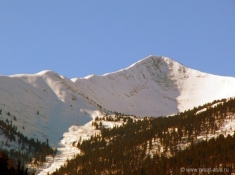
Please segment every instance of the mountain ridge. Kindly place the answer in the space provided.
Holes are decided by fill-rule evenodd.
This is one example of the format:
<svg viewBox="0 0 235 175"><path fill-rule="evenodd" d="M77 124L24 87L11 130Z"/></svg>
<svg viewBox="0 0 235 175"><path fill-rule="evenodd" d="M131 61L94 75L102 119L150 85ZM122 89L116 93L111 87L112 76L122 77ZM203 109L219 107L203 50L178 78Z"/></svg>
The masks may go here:
<svg viewBox="0 0 235 175"><path fill-rule="evenodd" d="M86 79L71 79L84 91L82 92L108 110L129 114L133 114L141 116L152 116L169 115L189 109L207 102L226 97L234 96L235 95L232 91L235 82L233 77L226 77L209 74L192 69L186 67L180 63L165 57L157 56L150 56L133 64L127 68L114 72L105 74L100 76L95 75L86 77ZM136 104L136 101L143 103L140 105ZM201 96L204 95L203 99L196 98ZM219 84L218 88L213 86ZM138 98L132 97L136 94ZM189 100L191 97L195 102ZM211 81L211 85L207 83ZM227 89L225 86L231 87ZM231 83L224 83L228 81ZM156 102L158 98L160 101ZM156 106L152 104L157 103Z"/></svg>
<svg viewBox="0 0 235 175"><path fill-rule="evenodd" d="M213 100L235 96L235 93L231 92L235 85L235 79L231 77L220 76L206 73L191 69L176 61L166 57L151 55L143 59L142 59L126 68L113 72L100 75L91 74L83 78L75 78L69 79L50 70L46 70L33 74L19 74L8 76L10 78L22 80L27 84L45 91L49 90L61 100L65 100L62 93L56 84L63 84L74 93L78 93L87 99L101 106L105 109L122 113L140 116L154 116L169 115L186 110ZM196 97L197 96L204 96L203 100ZM62 87L65 97L67 92ZM192 99L198 102L192 102L188 99ZM40 76L41 78L40 83L38 80ZM214 87L219 85L219 88ZM213 92L210 93L208 89Z"/></svg>
<svg viewBox="0 0 235 175"><path fill-rule="evenodd" d="M135 115L139 117L150 116L156 117L170 115L216 100L235 96L235 78L213 75L191 69L169 58L158 56L149 56L124 69L114 72L101 75L89 75L83 78L77 78L69 79L50 70L45 70L35 74L20 74L8 76L0 76L0 109L1 111L0 120L4 121L6 120L11 121L13 126L17 126L19 132L30 138L44 142L48 139L51 146L58 148L58 152L56 161L51 160L51 164L40 174L45 174L49 171L52 172L64 164L67 158L69 159L79 152L72 145L77 142L80 138L84 139L88 138L97 131L92 128L91 123L97 116L102 117L108 111L131 115ZM7 147L2 145L3 148L10 149L14 146L18 147L16 142ZM0 141L5 139L3 136Z"/></svg>

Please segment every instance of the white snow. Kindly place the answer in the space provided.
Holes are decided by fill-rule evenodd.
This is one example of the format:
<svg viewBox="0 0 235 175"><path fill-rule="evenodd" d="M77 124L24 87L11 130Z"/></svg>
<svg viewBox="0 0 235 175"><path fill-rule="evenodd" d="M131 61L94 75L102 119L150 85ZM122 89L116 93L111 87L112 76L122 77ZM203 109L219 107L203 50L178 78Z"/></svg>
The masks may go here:
<svg viewBox="0 0 235 175"><path fill-rule="evenodd" d="M55 172L56 169L58 169L65 164L67 160L74 158L77 154L80 154L80 150L76 147L79 140L84 140L88 139L93 135L98 134L101 132L99 130L95 130L93 126L92 128L91 122L89 122L82 126L78 126L74 125L70 127L68 131L63 134L63 138L60 142L59 146L58 147L58 151L55 157L53 158L55 159L51 158L47 162L42 165L38 171L39 173L40 171L39 175L46 175L48 172L51 173ZM101 117L104 115L97 111L87 111L93 118L93 119L97 116Z"/></svg>
<svg viewBox="0 0 235 175"><path fill-rule="evenodd" d="M25 136L43 141L49 140L50 145L54 147L58 147L58 153L53 161L53 158L47 164L43 165L45 169L39 174L46 174L47 171L51 172L60 166L64 164L66 160L72 157L80 151L76 149L71 144L81 136L84 139L97 132L90 125L94 117L104 115L99 110L99 104L104 109L121 113L139 116L157 116L174 114L217 99L226 98L235 96L235 78L218 76L205 73L188 68L175 61L165 57L155 56L150 56L133 64L129 67L118 71L100 76L94 74L83 78L75 78L71 80L54 72L49 70L30 75L23 74L8 76L0 76L0 108L2 112L0 119L5 120L11 120ZM18 121L13 121L14 115ZM10 117L6 114L10 112Z"/></svg>
<svg viewBox="0 0 235 175"><path fill-rule="evenodd" d="M186 67L177 62L165 57L150 56L142 60L141 60L127 68L113 73L105 74L102 76L87 76L86 79L80 79L76 78L72 79L82 92L84 94L107 110L120 112L126 114L133 114L139 116L153 116L170 115L213 101L213 100L235 96L235 78L231 77L225 77L208 74L195 70Z"/></svg>

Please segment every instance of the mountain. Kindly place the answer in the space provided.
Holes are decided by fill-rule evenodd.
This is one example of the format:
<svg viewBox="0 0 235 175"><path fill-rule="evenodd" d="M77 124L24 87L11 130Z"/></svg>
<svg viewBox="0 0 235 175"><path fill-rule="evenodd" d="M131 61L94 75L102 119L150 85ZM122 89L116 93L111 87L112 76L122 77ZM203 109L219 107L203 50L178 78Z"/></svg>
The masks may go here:
<svg viewBox="0 0 235 175"><path fill-rule="evenodd" d="M72 175L77 174L81 175L94 174L122 174L135 175L139 174L152 175L172 175L172 173L177 175L184 174L201 174L211 174L210 171L222 172L219 174L230 174L234 173L235 159L235 149L234 145L235 141L235 98L216 100L212 102L177 114L173 116L163 117L147 117L141 118L119 114L106 116L95 120L93 125L98 125L102 124L101 134L95 135L88 140L79 143L75 146L83 152L67 162L65 166L56 171L57 175L71 174ZM106 128L107 122L112 122L114 121L123 123L118 127L111 128ZM201 167L214 167L212 168L199 168Z"/></svg>
<svg viewBox="0 0 235 175"><path fill-rule="evenodd" d="M43 71L34 75L14 75L9 77L1 76L0 79L0 108L3 114L0 116L4 119L13 120L15 115L16 120L12 123L18 127L18 130L26 136L30 138L37 138L42 141L49 139L50 143L57 145L65 131L73 124L82 125L93 119L89 116L84 114L83 109L89 109L93 110L98 109L92 105L82 96L78 93L77 88L70 80L51 71ZM10 116L5 114L9 112Z"/></svg>
<svg viewBox="0 0 235 175"><path fill-rule="evenodd" d="M159 56L150 56L141 60L127 68L111 73L100 76L96 75L91 75L84 78L73 78L71 80L52 71L43 71L33 75L23 74L8 76L0 76L0 109L1 111L0 120L6 120L11 121L13 125L17 126L17 130L27 137L37 139L43 142L49 141L49 145L56 147L60 147L58 154L58 161L64 156L62 163L56 165L52 163L45 166L48 168L53 165L53 168L60 166L68 159L79 152L73 149L71 145L78 140L80 136L84 139L97 132L87 126L97 116L102 116L106 112L116 112L126 114L135 115L139 117L148 116L154 116L171 115L212 101L218 99L227 98L235 96L235 78L212 75L188 68L181 64L168 58ZM17 148L17 141L7 146L1 143L0 146L5 149ZM5 136L0 136L0 142L6 140Z"/></svg>
<svg viewBox="0 0 235 175"><path fill-rule="evenodd" d="M126 114L133 114L139 116L157 116L174 114L217 99L227 98L235 95L235 78L212 75L188 68L181 64L175 61L165 57L150 56L142 60L141 60L127 68L116 72L103 75L102 76L92 75L79 79L75 78L71 80L81 89L83 94L84 94L107 110L120 112Z"/></svg>

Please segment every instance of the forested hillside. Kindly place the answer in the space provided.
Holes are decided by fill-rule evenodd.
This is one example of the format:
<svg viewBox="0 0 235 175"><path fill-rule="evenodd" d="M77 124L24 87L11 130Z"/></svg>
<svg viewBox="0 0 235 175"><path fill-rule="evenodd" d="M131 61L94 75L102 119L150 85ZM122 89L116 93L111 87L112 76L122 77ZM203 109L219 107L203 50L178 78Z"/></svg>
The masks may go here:
<svg viewBox="0 0 235 175"><path fill-rule="evenodd" d="M188 171L181 172L181 167L188 168L228 168L230 172L235 165L235 141L234 128L228 127L227 123L233 123L235 119L235 98L218 100L178 114L174 116L154 118L154 117L137 118L116 113L116 116L112 118L108 116L101 118L97 118L93 126L101 130L101 134L92 137L88 140L78 141L77 147L82 151L82 154L78 155L72 160L68 160L65 165L55 172L56 175L69 174L73 175L78 174L117 174L140 175L147 174L151 175L156 174L190 174ZM123 125L112 128L107 128L102 124L108 120L122 121Z"/></svg>
<svg viewBox="0 0 235 175"><path fill-rule="evenodd" d="M0 174L3 175L34 175L33 171L32 173L30 173L28 172L28 168L25 168L25 167L19 159L16 163L13 158L9 158L7 154L3 151L1 151L0 154Z"/></svg>
<svg viewBox="0 0 235 175"><path fill-rule="evenodd" d="M214 114L214 118L207 118L202 121L201 114L207 108L203 107L193 115L188 111L187 117L182 119L183 113L179 113L199 105L207 103L217 99L235 97L235 78L214 75L191 69L169 58L160 56L149 56L124 69L103 75L93 75L82 78L69 79L52 71L47 70L34 74L20 74L8 76L0 76L0 147L11 157L24 159L22 163L33 161L34 167L40 175L51 173L60 168L65 163L81 152L88 156L89 141L77 142L81 136L81 141L93 136L93 145L99 142L102 147L98 150L105 150L116 144L124 144L126 150L114 150L127 154L129 149L135 148L151 157L162 154L168 157L174 155L174 150L183 149L189 146L191 142L214 135L232 133L228 126L228 119L220 118L220 113ZM112 162L112 168L108 170L117 172L121 171L121 167ZM155 119L150 117L168 116L178 114L174 117L162 117ZM51 147L58 150L56 156ZM221 126L228 129L220 130ZM134 139L133 143L127 142ZM53 156L46 157L49 153ZM215 105L223 102L215 102ZM116 120L109 122L106 120Z"/></svg>
<svg viewBox="0 0 235 175"><path fill-rule="evenodd" d="M27 165L25 164L30 164L31 169L30 170L32 173L36 167L46 161L46 156L54 156L56 153L56 149L51 149L53 148L49 146L48 139L46 142L42 142L37 139L30 138L30 139L17 130L19 129L14 124L17 119L14 115L13 120L14 121L6 119L5 121L1 120L2 118L2 110L0 109L0 136L2 140L0 144L0 152L1 150L0 158L2 162L2 168L0 168L0 172L4 173L7 166L6 172L8 172L7 175L13 174L17 171L19 175L22 173L23 174L27 174L27 171L23 168ZM10 112L8 112L7 115L10 116ZM3 165L6 164L6 167Z"/></svg>
<svg viewBox="0 0 235 175"><path fill-rule="evenodd" d="M31 162L31 168L36 170L38 174L43 175L56 171L61 172L66 171L61 166L67 163L70 172L75 171L79 173L86 172L98 174L123 173L128 170L132 173L138 171L138 167L144 167L144 163L148 157L152 160L156 156L168 158L173 157L180 150L184 150L192 144L223 134L226 136L233 133L235 122L232 106L225 110L223 105L231 103L232 99L228 100L221 100L190 110L190 108L218 99L234 97L235 79L231 77L216 76L191 69L169 58L158 56L149 56L124 69L99 76L94 75L81 78L69 79L50 70L40 72L36 74L21 74L9 76L0 76L0 148L11 158L16 162L20 159L23 165ZM75 160L79 162L73 164ZM169 117L163 116L176 115Z"/></svg>

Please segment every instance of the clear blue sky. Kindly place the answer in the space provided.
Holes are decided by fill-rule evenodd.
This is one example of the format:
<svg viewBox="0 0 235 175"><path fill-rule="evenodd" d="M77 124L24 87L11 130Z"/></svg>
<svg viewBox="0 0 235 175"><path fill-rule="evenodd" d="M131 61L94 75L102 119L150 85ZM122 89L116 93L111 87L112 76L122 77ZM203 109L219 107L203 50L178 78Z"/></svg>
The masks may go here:
<svg viewBox="0 0 235 175"><path fill-rule="evenodd" d="M71 0L68 1L56 0L13 1L3 0L0 3L0 74L5 75L9 75L21 73L36 73L43 70L52 70L69 78L79 77L83 77L93 73L99 75L106 73L115 71L126 67L149 55L161 55L169 57L189 67L206 72L220 75L235 76L235 0L229 0L156 0L142 1L138 0L118 1L103 0L95 1L87 0L83 1Z"/></svg>

